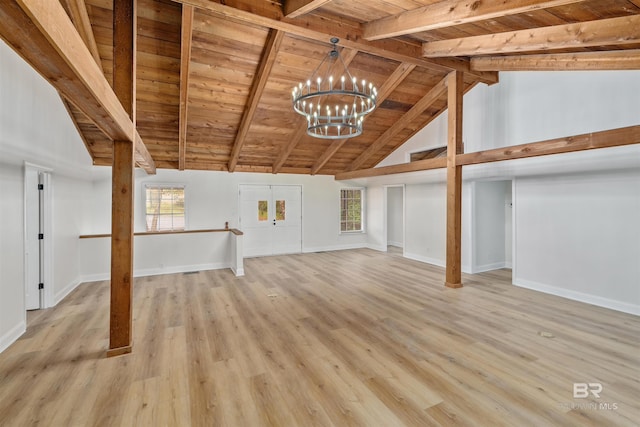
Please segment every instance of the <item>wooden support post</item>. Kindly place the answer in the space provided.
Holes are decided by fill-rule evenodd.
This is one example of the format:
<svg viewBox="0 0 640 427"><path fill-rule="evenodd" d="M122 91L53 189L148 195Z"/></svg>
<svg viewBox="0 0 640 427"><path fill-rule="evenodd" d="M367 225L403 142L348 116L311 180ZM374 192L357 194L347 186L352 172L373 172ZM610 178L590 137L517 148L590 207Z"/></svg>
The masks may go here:
<svg viewBox="0 0 640 427"><path fill-rule="evenodd" d="M456 164L456 155L463 152L462 130L463 92L464 88L463 73L458 71L454 71L449 74L447 79L448 93L448 134L447 157L447 226L446 249L446 271L445 286L452 288L462 288L461 273L461 239L462 183L462 166Z"/></svg>
<svg viewBox="0 0 640 427"><path fill-rule="evenodd" d="M111 294L110 317L110 338L109 349L107 353L109 357L132 352L132 305L133 283L133 206L134 156L133 143L129 141L113 141L112 195L112 226L111 249Z"/></svg>
<svg viewBox="0 0 640 427"><path fill-rule="evenodd" d="M136 135L134 131L129 140L113 140L112 192L111 279L110 334L108 357L129 353L132 349L132 306L133 284L133 217L135 154ZM135 126L136 118L135 110L136 26L136 0L115 0L113 16L114 36L113 40L114 48L114 90L116 94Z"/></svg>

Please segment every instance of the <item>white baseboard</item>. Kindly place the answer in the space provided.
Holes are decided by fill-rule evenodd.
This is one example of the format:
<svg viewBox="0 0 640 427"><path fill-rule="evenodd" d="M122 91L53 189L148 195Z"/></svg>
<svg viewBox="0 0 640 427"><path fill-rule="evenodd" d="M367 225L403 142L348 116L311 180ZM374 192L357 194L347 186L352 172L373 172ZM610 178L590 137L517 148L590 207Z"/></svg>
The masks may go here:
<svg viewBox="0 0 640 427"><path fill-rule="evenodd" d="M405 252L403 256L408 259L409 259L429 264L444 268L446 267L446 261L427 257L420 255ZM469 273L470 275L471 270L470 266L464 263L461 267L463 273Z"/></svg>
<svg viewBox="0 0 640 427"><path fill-rule="evenodd" d="M26 332L26 321L22 321L2 336L0 338L0 353L1 353L17 340L20 336Z"/></svg>
<svg viewBox="0 0 640 427"><path fill-rule="evenodd" d="M161 268L139 269L134 271L134 277L143 277L167 274L173 274L197 271L201 271L222 269L231 268L228 262L221 262L219 263L212 263L193 265L189 265L173 266Z"/></svg>
<svg viewBox="0 0 640 427"><path fill-rule="evenodd" d="M434 265L441 267L445 267L445 262L446 261L427 257L424 256L411 253L405 252L404 257L409 259L426 263Z"/></svg>
<svg viewBox="0 0 640 427"><path fill-rule="evenodd" d="M230 268L237 278L238 277L244 276L244 268L242 267L237 269L234 267L230 267Z"/></svg>
<svg viewBox="0 0 640 427"><path fill-rule="evenodd" d="M524 279L520 279L514 278L512 283L516 286L533 290L561 297L586 303L601 307L607 308L618 311L636 315L640 315L640 306L620 301L567 289L538 283Z"/></svg>
<svg viewBox="0 0 640 427"><path fill-rule="evenodd" d="M101 273L97 274L85 275L81 276L81 283L95 282L102 281L106 281L110 280L110 276L109 273Z"/></svg>
<svg viewBox="0 0 640 427"><path fill-rule="evenodd" d="M356 243L358 244L339 245L319 247L307 247L303 248L303 253L327 252L334 251L344 250L357 249L365 248L368 246L364 243Z"/></svg>
<svg viewBox="0 0 640 427"><path fill-rule="evenodd" d="M143 277L167 274L174 274L197 271L213 270L231 268L228 262L223 263L213 263L193 265L175 266L160 268L140 269L134 270L134 277ZM81 283L110 280L110 273L101 273L82 276Z"/></svg>
<svg viewBox="0 0 640 427"><path fill-rule="evenodd" d="M472 273L480 273L499 269L508 268L506 262L500 262L496 263L488 264L476 266L472 271Z"/></svg>
<svg viewBox="0 0 640 427"><path fill-rule="evenodd" d="M54 306L61 302L64 298L74 290L75 290L79 284L83 281L79 278L78 278L68 284L65 288L55 293L54 298Z"/></svg>
<svg viewBox="0 0 640 427"><path fill-rule="evenodd" d="M388 241L387 244L390 246L398 247L399 248L403 248L403 243L401 242L392 241Z"/></svg>

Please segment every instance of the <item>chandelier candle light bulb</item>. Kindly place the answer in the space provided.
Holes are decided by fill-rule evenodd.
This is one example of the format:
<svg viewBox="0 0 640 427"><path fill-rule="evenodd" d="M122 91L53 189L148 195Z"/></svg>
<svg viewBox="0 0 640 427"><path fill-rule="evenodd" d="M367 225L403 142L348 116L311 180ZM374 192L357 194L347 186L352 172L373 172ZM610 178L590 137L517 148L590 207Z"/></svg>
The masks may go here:
<svg viewBox="0 0 640 427"><path fill-rule="evenodd" d="M314 137L326 139L340 139L358 136L362 133L364 118L376 108L377 100L377 90L372 82L368 82L368 91L366 79L361 80L362 86L358 87L358 79L350 74L336 47L339 40L333 37L331 41L333 48L316 69L306 81L306 91L303 83L299 83L292 91L293 105L294 111L304 116L307 120L307 134ZM334 83L334 74L329 74L331 69L335 72L338 65L342 65L343 69L340 79L340 85ZM313 102L309 102L309 107L307 111L307 101L316 98L317 111L315 110ZM346 83L347 78L351 79L352 85L350 91ZM323 104L326 108L326 115L321 114ZM311 85L312 80L317 83L315 88ZM348 105L353 105L350 111ZM361 110L356 109L359 104ZM333 110L332 105L335 109L335 115ZM344 108L339 107L344 104Z"/></svg>

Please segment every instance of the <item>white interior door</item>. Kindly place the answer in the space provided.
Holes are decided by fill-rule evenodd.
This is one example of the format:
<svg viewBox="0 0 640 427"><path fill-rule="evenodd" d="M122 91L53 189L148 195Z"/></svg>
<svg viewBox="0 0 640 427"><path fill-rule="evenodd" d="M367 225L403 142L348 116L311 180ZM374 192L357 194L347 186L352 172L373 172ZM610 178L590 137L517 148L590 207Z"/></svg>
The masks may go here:
<svg viewBox="0 0 640 427"><path fill-rule="evenodd" d="M240 185L240 226L244 234L244 257L263 256L301 252L301 212L301 186Z"/></svg>

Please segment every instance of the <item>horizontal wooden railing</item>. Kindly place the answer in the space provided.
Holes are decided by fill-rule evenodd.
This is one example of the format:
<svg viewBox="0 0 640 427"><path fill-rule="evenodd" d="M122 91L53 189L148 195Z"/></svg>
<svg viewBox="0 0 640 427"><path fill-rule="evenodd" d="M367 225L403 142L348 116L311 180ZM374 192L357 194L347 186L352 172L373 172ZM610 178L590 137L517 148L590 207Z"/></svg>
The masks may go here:
<svg viewBox="0 0 640 427"><path fill-rule="evenodd" d="M134 236L158 235L177 234L205 233L220 232L230 232L235 235L239 236L243 235L243 232L237 229L232 229L227 228L223 229L211 229L189 230L163 231L157 231L135 232ZM86 235L80 235L79 238L81 239L94 238L100 238L111 237L111 234L90 234Z"/></svg>

